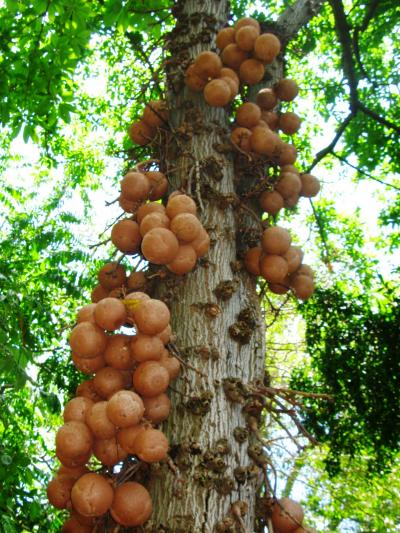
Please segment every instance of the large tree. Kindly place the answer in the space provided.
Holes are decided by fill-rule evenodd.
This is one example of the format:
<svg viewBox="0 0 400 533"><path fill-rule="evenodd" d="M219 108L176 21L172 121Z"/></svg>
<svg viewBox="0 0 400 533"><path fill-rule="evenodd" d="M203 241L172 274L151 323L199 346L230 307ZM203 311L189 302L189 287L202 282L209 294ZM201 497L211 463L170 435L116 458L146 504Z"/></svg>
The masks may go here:
<svg viewBox="0 0 400 533"><path fill-rule="evenodd" d="M232 109L209 108L201 95L190 92L183 84L184 70L201 50L215 50L215 33L233 18L228 1L180 1L171 6L163 2L67 2L51 0L29 4L10 1L1 9L2 55L1 119L6 129L2 137L3 161L7 158L11 138L21 131L25 140L31 139L41 147L41 163L47 165L68 161L64 180L56 177L54 189L43 206L44 220L31 216L29 228L21 207L26 200L16 190L6 191L1 199L10 214L2 249L8 263L4 271L4 315L15 317L4 320L2 343L9 347L2 362L2 400L11 402L19 417L33 417L32 409L26 407L25 392L12 394L14 378L20 387L31 376L25 367L58 336L47 327L55 310L67 317L71 315L61 305L64 288L69 298L78 298L77 282L84 291L91 276L77 276L67 267L90 258L72 250L77 243L71 236L76 219L58 209L56 221L45 221L70 191L80 187L88 208L87 190L99 186L93 175L100 174L105 166L98 154L100 144L88 151L85 138L92 129L110 134L103 151L119 155L131 165L147 157L158 157L167 171L172 188L181 188L193 196L199 206L202 221L212 236L212 246L206 260L183 280L157 285L157 295L170 304L176 343L189 368L171 391L173 410L164 427L171 446L172 463L152 469L149 483L155 507L148 530L171 532L210 532L223 523L251 531L262 530L263 522L255 525L256 496L266 490L263 474L268 460L251 416L259 411L249 386L269 385L265 367L265 322L255 280L238 265L258 226L248 209L258 209L244 198L243 192L266 170L237 155L228 140ZM346 6L339 0L325 2L299 0L290 5L285 2L257 9L242 2L232 4L234 20L252 10L267 30L275 32L283 44L283 52L267 71L263 86L271 86L284 75L298 77L323 119L336 120L336 132L315 156L309 134L322 131L318 124L308 123L304 137L298 139L301 166L311 169L326 159L332 166L334 159L357 169L357 177L387 183L398 168L396 107L397 61L386 56L384 48L397 48L398 7L382 1ZM23 474L29 454L37 455L32 435L5 412L1 413L7 453L3 453L0 474L6 478L8 457L18 461L0 501L12 529L46 523L36 507L15 522L11 509L36 493L34 480L44 478L41 469L24 481ZM134 148L122 134L130 118L137 116L144 102L155 97L166 98L170 109L170 128L161 141L143 149ZM56 353L43 364L34 387L40 409L57 411L57 397L48 389L52 373L66 393L73 390L78 378L75 372L66 373ZM336 262L329 239L330 210L322 202L312 205L324 261L330 267ZM106 66L110 90L104 96L89 98L78 85L91 74L95 59ZM249 504L241 526L232 504L240 500ZM27 455L18 448L18 431L27 437L32 448ZM71 122L69 140L57 132L62 124ZM30 241L33 245L21 265L22 246ZM13 245L12 233L20 233L21 251ZM396 204L385 214L397 222ZM62 232L51 227L61 221L69 226ZM35 273L33 293L25 281ZM124 107L134 94L135 99L131 112ZM253 91L243 92L242 99L253 99ZM40 299L44 314L31 304ZM316 321L311 310L305 318ZM75 138L78 121L82 129ZM38 170L38 183L45 181ZM12 503L15 486L19 492ZM47 272L42 280L37 272Z"/></svg>

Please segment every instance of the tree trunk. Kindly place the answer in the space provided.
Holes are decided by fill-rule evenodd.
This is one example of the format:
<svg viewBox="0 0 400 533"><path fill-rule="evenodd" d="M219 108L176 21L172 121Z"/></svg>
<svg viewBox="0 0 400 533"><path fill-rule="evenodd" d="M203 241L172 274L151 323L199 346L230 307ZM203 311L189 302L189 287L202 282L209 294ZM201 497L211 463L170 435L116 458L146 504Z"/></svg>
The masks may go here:
<svg viewBox="0 0 400 533"><path fill-rule="evenodd" d="M240 384L264 378L264 329L254 280L242 270L238 271L236 232L240 219L231 204L235 197L233 156L231 150L221 154L221 148L227 145L227 115L224 109L208 107L201 94L197 96L183 87L183 74L189 58L194 58L199 52L213 47L216 30L223 26L228 17L228 1L189 1L179 4L176 9L177 25L172 34L169 47L172 57L168 67L169 99L173 132L164 156L170 178L175 188L182 187L197 200L202 222L211 235L212 245L206 260L184 279L172 280L164 296L171 307L173 330L176 336L176 344L185 360L199 371L186 368L173 386L175 390L171 392L172 411L164 429L170 441L172 458L178 469L175 473L164 464L153 478L151 487L155 509L148 529L159 532L164 531L176 533L209 533L226 518L237 524L230 511L231 504L239 500L246 501L250 509L243 519L249 531L253 530L255 498L260 477L247 451L255 439L247 437L249 433L240 392Z"/></svg>
<svg viewBox="0 0 400 533"><path fill-rule="evenodd" d="M210 233L212 244L209 252L193 272L184 277L170 278L160 285L159 294L170 306L176 345L188 365L174 384L170 393L172 404L171 413L163 428L170 442L172 463L153 468L150 483L154 507L153 515L146 527L145 532L197 533L254 531L256 494L262 480L263 450L253 430L259 411L247 388L248 383L264 380L265 339L265 321L262 315L254 278L241 268L238 260L245 241L254 246L260 235L260 227L247 210L241 208L236 195L240 179L248 172L262 173L266 165L236 165L229 139L228 115L225 109L208 107L201 93L196 95L184 86L183 77L188 64L201 51L215 49L215 34L227 22L229 5L228 0L181 0L173 9L178 23L169 37L168 46L171 57L167 62L167 78L172 132L163 145L161 158L173 186L191 194L197 202L202 223ZM234 516L231 505L238 501L246 502L248 509L242 520ZM281 76L282 66L275 64L269 71L267 85L271 85ZM257 176L247 175L249 185Z"/></svg>

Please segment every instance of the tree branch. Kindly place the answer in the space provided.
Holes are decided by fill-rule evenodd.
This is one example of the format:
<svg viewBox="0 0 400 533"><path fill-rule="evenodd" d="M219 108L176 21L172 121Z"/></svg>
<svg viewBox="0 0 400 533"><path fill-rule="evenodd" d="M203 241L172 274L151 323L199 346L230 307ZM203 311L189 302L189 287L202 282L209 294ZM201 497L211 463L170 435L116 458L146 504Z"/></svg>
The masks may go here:
<svg viewBox="0 0 400 533"><path fill-rule="evenodd" d="M369 173L350 163L345 157L341 156L335 152L333 151L332 150L332 155L347 165L368 178L378 182L388 187L398 190L400 190L400 187L398 187L392 184L388 183L373 176Z"/></svg>
<svg viewBox="0 0 400 533"><path fill-rule="evenodd" d="M299 31L314 17L318 14L325 0L297 0L295 3L287 7L285 11L279 16L276 22L276 29L283 46L285 45L291 40L296 37Z"/></svg>
<svg viewBox="0 0 400 533"><path fill-rule="evenodd" d="M307 173L310 173L313 168L327 155L330 153L332 153L337 143L348 125L354 117L357 111L351 111L344 120L339 127L333 139L330 144L317 153L313 161L310 166L307 170Z"/></svg>

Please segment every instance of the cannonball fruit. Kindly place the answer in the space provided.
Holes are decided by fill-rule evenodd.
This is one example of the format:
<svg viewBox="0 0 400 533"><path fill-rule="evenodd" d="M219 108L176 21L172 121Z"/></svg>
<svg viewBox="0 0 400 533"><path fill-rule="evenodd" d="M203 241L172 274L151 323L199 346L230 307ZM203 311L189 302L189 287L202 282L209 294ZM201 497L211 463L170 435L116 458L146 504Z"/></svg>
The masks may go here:
<svg viewBox="0 0 400 533"><path fill-rule="evenodd" d="M146 429L137 436L135 443L136 454L143 462L151 463L160 461L166 457L168 450L168 441L162 431L155 429Z"/></svg>
<svg viewBox="0 0 400 533"><path fill-rule="evenodd" d="M80 514L87 517L97 517L102 515L108 511L113 501L114 495L114 491L109 483L104 476L94 473L88 473L78 479L72 489L71 495L71 499L74 509Z"/></svg>
<svg viewBox="0 0 400 533"><path fill-rule="evenodd" d="M141 302L138 306L134 313L135 322L141 333L148 335L156 335L164 330L170 322L170 313L168 308L164 302L156 299L150 299Z"/></svg>
<svg viewBox="0 0 400 533"><path fill-rule="evenodd" d="M263 233L262 238L262 247L265 252L271 254L281 255L286 253L289 248L291 242L291 238L289 233L286 229L276 226L267 228Z"/></svg>
<svg viewBox="0 0 400 533"><path fill-rule="evenodd" d="M109 399L107 406L107 416L116 427L123 428L135 425L141 420L144 412L144 407L142 399L135 392L124 390L116 393Z"/></svg>
<svg viewBox="0 0 400 533"><path fill-rule="evenodd" d="M157 227L147 232L144 237L142 243L142 252L146 259L152 263L160 265L170 263L175 257L179 248L179 242L175 235L168 229L161 227Z"/></svg>
<svg viewBox="0 0 400 533"><path fill-rule="evenodd" d="M139 526L145 523L152 513L152 501L150 495L144 486L133 481L124 483L115 488L114 497L110 511L111 515L117 523L127 527Z"/></svg>
<svg viewBox="0 0 400 533"><path fill-rule="evenodd" d="M231 27L226 27L228 28L224 28L219 31L216 37L216 44L219 49L222 50L227 46L230 44L234 44L235 42L235 29Z"/></svg>
<svg viewBox="0 0 400 533"><path fill-rule="evenodd" d="M147 361L139 364L139 365L133 374L133 385L135 390L141 395L145 397L150 397L157 396L162 393L165 392L168 386L170 379L168 371L160 364L154 361Z"/></svg>
<svg viewBox="0 0 400 533"><path fill-rule="evenodd" d="M271 519L274 528L283 533L291 533L301 526L304 516L303 510L300 504L289 498L282 498L277 500L273 507Z"/></svg>

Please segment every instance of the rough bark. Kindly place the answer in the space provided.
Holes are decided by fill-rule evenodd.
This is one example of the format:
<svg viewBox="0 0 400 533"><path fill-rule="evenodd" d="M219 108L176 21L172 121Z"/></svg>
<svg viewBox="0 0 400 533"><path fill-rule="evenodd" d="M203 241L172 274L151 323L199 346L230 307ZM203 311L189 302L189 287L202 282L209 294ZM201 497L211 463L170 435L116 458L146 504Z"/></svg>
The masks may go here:
<svg viewBox="0 0 400 533"><path fill-rule="evenodd" d="M250 173L263 171L263 165L245 165L246 161L235 160L229 141L228 115L226 110L207 106L202 96L188 91L183 84L183 74L188 64L200 51L214 49L216 32L227 22L229 5L227 0L184 0L174 7L177 24L169 38L168 45L171 56L167 63L167 75L172 131L164 146L162 155L172 186L186 191L197 200L201 221L211 235L212 245L209 253L196 269L184 278L168 278L159 288L159 295L169 303L177 346L184 360L199 371L186 368L171 390L172 411L163 428L169 438L173 465L163 464L152 471L150 483L154 506L152 518L146 526L147 532L190 533L210 533L214 531L254 532L256 493L262 479L262 448L249 427L250 417L254 415L253 397L248 395L247 385L264 379L265 338L265 323L261 313L254 279L239 267L238 259L245 242L254 244L260 234L260 228L247 210L241 208L237 198L239 179L255 179ZM248 510L241 525L231 512L231 505L238 500L247 502ZM268 86L281 77L282 65L277 63L268 70ZM231 528L222 529L223 520Z"/></svg>

